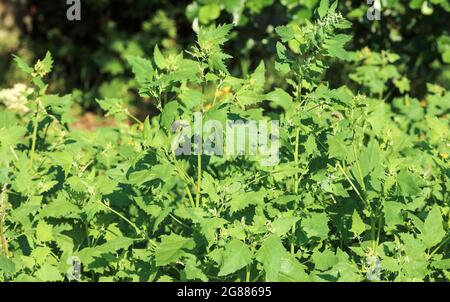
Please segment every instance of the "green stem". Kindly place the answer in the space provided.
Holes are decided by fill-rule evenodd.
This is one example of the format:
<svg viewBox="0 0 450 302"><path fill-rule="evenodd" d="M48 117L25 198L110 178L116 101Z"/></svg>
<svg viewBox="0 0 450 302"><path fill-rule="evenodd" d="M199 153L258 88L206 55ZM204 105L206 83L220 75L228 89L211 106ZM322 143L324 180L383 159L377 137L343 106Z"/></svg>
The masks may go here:
<svg viewBox="0 0 450 302"><path fill-rule="evenodd" d="M450 238L450 234L445 238L444 239L430 254L429 253L429 258L431 258L439 249L445 245Z"/></svg>
<svg viewBox="0 0 450 302"><path fill-rule="evenodd" d="M357 188L347 174L340 164L339 161L337 164L339 168L346 178L347 180L355 191L360 199L367 208L368 206L368 204L364 199Z"/></svg>
<svg viewBox="0 0 450 302"><path fill-rule="evenodd" d="M372 245L372 249L375 253L376 249L376 241L375 237L376 231L376 219L373 214L371 218L371 233Z"/></svg>
<svg viewBox="0 0 450 302"><path fill-rule="evenodd" d="M200 142L200 145L198 150L197 151L197 177L196 198L196 207L200 207L201 201L201 194L202 162L202 151L201 153L202 146L202 142ZM202 113L204 110L203 105L203 99L206 87L206 78L204 73L206 69L202 68L201 72L202 82L202 92L201 109ZM199 130L202 131L202 129Z"/></svg>
<svg viewBox="0 0 450 302"><path fill-rule="evenodd" d="M380 241L382 226L383 228L383 215L380 214L379 219L378 234L377 233L376 247L378 247Z"/></svg>
<svg viewBox="0 0 450 302"><path fill-rule="evenodd" d="M30 170L33 166L33 163L35 154L37 137L38 132L39 114L39 103L37 99L36 102L36 109L33 126L33 131L32 142L30 158Z"/></svg>
<svg viewBox="0 0 450 302"><path fill-rule="evenodd" d="M192 195L190 191L188 186L186 185L185 184L185 189L187 194L192 207L195 207L196 205Z"/></svg>
<svg viewBox="0 0 450 302"><path fill-rule="evenodd" d="M138 126L143 126L143 123L136 117L132 114L130 112L126 111L126 115L137 123L140 125Z"/></svg>
<svg viewBox="0 0 450 302"><path fill-rule="evenodd" d="M294 159L295 167L296 169L298 168L299 160L298 161L299 153L299 136L300 130L298 127L296 131L295 144ZM292 227L291 232L291 239L290 250L291 254L294 254L295 250L294 243L295 245L295 237L296 227L295 223ZM294 175L294 192L296 196L298 193L298 181L299 177L297 169Z"/></svg>
<svg viewBox="0 0 450 302"><path fill-rule="evenodd" d="M251 281L251 269L250 265L247 265L246 268L246 281L247 283Z"/></svg>
<svg viewBox="0 0 450 302"><path fill-rule="evenodd" d="M222 79L221 79L216 88L216 89L212 105L214 107L216 103L217 98L217 94L223 83Z"/></svg>
<svg viewBox="0 0 450 302"><path fill-rule="evenodd" d="M354 144L352 142L352 146L354 157L355 157L355 161L359 175L360 180L361 182L361 186L363 190L363 194L366 190L364 180L361 167L359 161L357 157L356 148Z"/></svg>
<svg viewBox="0 0 450 302"><path fill-rule="evenodd" d="M294 160L295 168L297 169L299 165L299 144L300 132L300 128L297 127L296 132L295 138L294 155ZM291 232L291 237L290 250L291 254L294 254L295 250L295 237L296 227L295 223L292 227ZM298 102L301 103L301 95L302 83L302 79L300 75L298 75L298 79L296 95L297 99ZM294 191L295 195L298 195L299 177L298 172L296 169L294 176Z"/></svg>
<svg viewBox="0 0 450 302"><path fill-rule="evenodd" d="M143 234L143 233L135 224L120 213L104 203L100 201L97 202L99 203L115 214L121 218L131 226L135 231L138 236Z"/></svg>
<svg viewBox="0 0 450 302"><path fill-rule="evenodd" d="M0 241L2 248L2 256L4 257L8 257L8 249L7 242L6 238L4 234L4 223L6 214L7 204L7 198L6 185L5 185L0 195L1 202L0 207Z"/></svg>
<svg viewBox="0 0 450 302"><path fill-rule="evenodd" d="M191 203L192 207L196 207L195 202L189 188L189 185L187 184L192 184L194 183L186 173L179 165L178 161L174 155L173 158L174 165L179 174L179 175L183 182L186 192Z"/></svg>
<svg viewBox="0 0 450 302"><path fill-rule="evenodd" d="M190 226L184 223L177 218L177 217L170 213L169 215L174 221L178 223L184 227L188 229L193 229Z"/></svg>
<svg viewBox="0 0 450 302"><path fill-rule="evenodd" d="M301 97L302 83L302 79L301 75L298 75L297 83L297 87L296 96L299 103L301 103Z"/></svg>
<svg viewBox="0 0 450 302"><path fill-rule="evenodd" d="M291 240L290 249L290 253L293 254L295 253L295 235L296 229L296 225L295 223L292 227L291 232L292 235Z"/></svg>
<svg viewBox="0 0 450 302"><path fill-rule="evenodd" d="M294 159L295 167L296 169L298 168L299 160L299 139L300 129L298 128L296 129L295 144ZM298 171L296 170L294 175L294 191L297 195L298 191L298 180L299 176L298 175Z"/></svg>
<svg viewBox="0 0 450 302"><path fill-rule="evenodd" d="M85 228L85 232L88 245L88 247L92 247L91 242L89 235L89 231L88 224L86 223L84 224Z"/></svg>
<svg viewBox="0 0 450 302"><path fill-rule="evenodd" d="M201 153L198 149L197 160L197 180L196 199L196 207L199 207L201 202L201 190L202 164L202 160Z"/></svg>

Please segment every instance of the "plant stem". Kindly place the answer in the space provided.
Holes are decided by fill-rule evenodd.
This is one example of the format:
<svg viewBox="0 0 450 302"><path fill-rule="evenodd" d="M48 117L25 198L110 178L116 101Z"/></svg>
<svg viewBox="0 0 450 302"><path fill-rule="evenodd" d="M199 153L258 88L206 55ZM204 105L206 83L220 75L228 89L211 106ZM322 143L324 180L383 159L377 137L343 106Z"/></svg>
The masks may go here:
<svg viewBox="0 0 450 302"><path fill-rule="evenodd" d="M197 181L196 200L196 207L199 207L201 202L201 186L202 168L202 163L201 152L198 151L197 158Z"/></svg>
<svg viewBox="0 0 450 302"><path fill-rule="evenodd" d="M296 130L295 142L295 146L294 157L295 168L298 168L299 161L298 156L299 158L299 138L300 130L298 127ZM298 172L296 169L294 176L294 193L298 194Z"/></svg>
<svg viewBox="0 0 450 302"><path fill-rule="evenodd" d="M200 207L201 201L201 188L202 166L202 141L199 142L199 147L197 151L197 177L196 198L196 207ZM206 87L206 82L205 73L204 75L205 70L203 67L201 71L202 83L202 91L201 110L202 114L204 110L203 105L204 107L203 100L204 96ZM202 129L199 130L202 131Z"/></svg>
<svg viewBox="0 0 450 302"><path fill-rule="evenodd" d="M36 102L36 109L33 126L33 131L32 142L30 158L30 170L33 166L33 163L35 154L36 144L38 131L39 115L39 103L37 99Z"/></svg>
<svg viewBox="0 0 450 302"><path fill-rule="evenodd" d="M296 225L295 223L292 227L291 232L292 235L291 240L290 249L290 253L293 254L295 253L295 245L294 247L295 241L295 235L296 229Z"/></svg>
<svg viewBox="0 0 450 302"><path fill-rule="evenodd" d="M296 131L295 144L294 159L295 165L295 167L297 170L299 161L298 162L299 150L299 136L300 130L298 127ZM291 232L291 239L290 250L291 254L294 254L295 250L294 244L295 242L295 237L296 227L295 223L292 227ZM298 181L299 177L298 175L298 171L295 171L294 178L294 192L296 196L298 193Z"/></svg>
<svg viewBox="0 0 450 302"><path fill-rule="evenodd" d="M441 247L443 247L445 245L450 238L450 234L445 238L444 238L442 242L429 254L430 259Z"/></svg>
<svg viewBox="0 0 450 302"><path fill-rule="evenodd" d="M296 129L295 141L294 152L294 158L295 168L297 169L299 165L299 147L300 129L298 126ZM290 250L291 254L294 254L295 250L295 237L296 227L295 223L292 227L291 232L291 239ZM301 101L302 78L302 77L298 74L298 79L296 95L297 100L300 105ZM294 191L295 195L298 195L299 177L298 172L296 169L294 176Z"/></svg>
<svg viewBox="0 0 450 302"><path fill-rule="evenodd" d="M5 185L0 195L0 202L1 200L0 209L0 240L2 248L2 256L4 257L8 257L8 249L7 242L6 238L4 234L4 223L6 214L7 204L7 198L6 185Z"/></svg>
<svg viewBox="0 0 450 302"><path fill-rule="evenodd" d="M185 189L189 199L192 206L193 207L197 206L196 205L192 195L190 191L188 186L186 185L185 184Z"/></svg>
<svg viewBox="0 0 450 302"><path fill-rule="evenodd" d="M363 203L364 205L368 207L368 204L364 199L357 188L356 187L343 168L342 167L339 162L337 164L339 168L349 182L352 187L355 191L360 199Z"/></svg>
<svg viewBox="0 0 450 302"><path fill-rule="evenodd" d="M251 269L250 265L247 265L246 268L246 281L247 283L251 281Z"/></svg>
<svg viewBox="0 0 450 302"><path fill-rule="evenodd" d="M216 103L217 97L218 92L221 87L223 83L223 80L221 79L216 88L214 97L212 105L214 107Z"/></svg>
<svg viewBox="0 0 450 302"><path fill-rule="evenodd" d="M361 186L363 190L363 194L366 190L363 175L359 160L358 160L355 146L352 142L352 146L354 157L355 157L355 161L359 175L360 180L361 182Z"/></svg>
<svg viewBox="0 0 450 302"><path fill-rule="evenodd" d="M136 117L132 114L130 112L126 111L127 116L133 120L137 123L138 123L139 126L143 126L143 123Z"/></svg>
<svg viewBox="0 0 450 302"><path fill-rule="evenodd" d="M376 247L378 247L381 235L381 231L383 226L383 215L380 214L379 219L378 234L377 233Z"/></svg>
<svg viewBox="0 0 450 302"><path fill-rule="evenodd" d="M120 213L104 203L100 201L97 202L99 203L115 214L119 216L121 218L131 226L132 226L137 234L138 235L142 235L143 233L136 225Z"/></svg>
<svg viewBox="0 0 450 302"><path fill-rule="evenodd" d="M376 218L372 213L371 222L371 233L372 245L372 249L375 253L376 247L376 242L375 238L376 230Z"/></svg>
<svg viewBox="0 0 450 302"><path fill-rule="evenodd" d="M186 192L191 203L192 207L196 207L195 202L189 188L189 185L187 184L194 184L194 182L185 172L179 165L178 161L176 158L176 156L173 156L173 162L176 169L178 171L179 175L183 182Z"/></svg>

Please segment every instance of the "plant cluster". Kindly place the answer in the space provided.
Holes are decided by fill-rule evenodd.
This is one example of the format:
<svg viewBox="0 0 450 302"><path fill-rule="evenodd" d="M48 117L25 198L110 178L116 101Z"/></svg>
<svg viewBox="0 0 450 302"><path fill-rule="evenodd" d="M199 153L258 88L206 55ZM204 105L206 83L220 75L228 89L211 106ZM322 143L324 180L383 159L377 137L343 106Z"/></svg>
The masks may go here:
<svg viewBox="0 0 450 302"><path fill-rule="evenodd" d="M246 77L235 77L229 71L227 62L232 57L223 50L233 29L232 25L200 26L195 46L177 54L165 53L156 46L151 59L131 55L126 57L138 83L140 96L152 98L160 113L143 121L134 116L122 98L97 99L98 105L116 120L116 126L100 128L93 132L70 129L72 97L48 94L46 79L54 64L50 53L31 67L20 57L15 57L16 64L31 79L16 100L28 110L17 110L10 94L5 108L0 110L0 236L1 242L0 281L66 281L72 258L77 256L83 266L81 281L362 281L366 280L415 281L450 280L450 211L449 126L448 117L450 92L437 85L429 84L426 101L419 101L405 93L390 104L385 102L385 81L393 79L403 88L401 76L388 67L396 58L389 53L349 52L344 47L352 37L347 34L350 24L336 9L338 5L322 0L317 10L315 22L277 27L276 62L273 67L289 86L266 88L266 65L263 61ZM190 121L195 113L202 113L203 120L280 120L280 162L273 166L261 166L258 156L221 156L204 154L176 156L172 151L173 123L180 119ZM323 78L332 60L349 60L359 66L351 76L359 86L357 94L346 86L334 88ZM364 73L380 63L386 71L365 79Z"/></svg>

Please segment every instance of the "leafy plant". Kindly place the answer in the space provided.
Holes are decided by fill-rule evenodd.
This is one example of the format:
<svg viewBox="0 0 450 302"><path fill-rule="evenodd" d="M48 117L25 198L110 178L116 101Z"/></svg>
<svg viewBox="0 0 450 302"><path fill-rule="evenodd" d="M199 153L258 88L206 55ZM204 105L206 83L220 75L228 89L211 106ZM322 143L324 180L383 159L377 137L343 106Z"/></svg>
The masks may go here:
<svg viewBox="0 0 450 302"><path fill-rule="evenodd" d="M351 38L346 32L350 25L337 10L337 5L322 0L316 12L316 21L302 26L286 25L274 29L278 35L276 71L290 86L269 88L266 84L266 64L262 61L249 75L240 78L230 73L227 63L231 56L224 51L232 30L230 25L212 25L199 28L196 45L175 55L155 47L153 57L126 56L142 97L152 99L160 114L142 121L131 113L123 99L105 98L97 100L100 107L116 119L116 126L100 128L93 132L70 129L71 96L47 95L46 78L54 65L50 53L32 67L16 56L15 61L29 79L30 90L24 90L28 110L17 113L7 108L0 110L0 235L2 250L0 258L0 281L66 281L72 257L78 257L83 266L82 281L362 281L366 280L415 281L449 280L449 152L448 101L450 92L437 85L429 84L425 103L406 94L387 104L378 95L385 92L385 81L399 79L399 74L369 78L361 77L364 69L356 69L354 79L368 94L355 93L347 86L332 88L324 76L332 60L352 60L355 56L344 48ZM280 120L280 156L278 164L270 166L261 164L261 155L174 154L172 142L180 135L172 127L182 120L195 127L194 117L200 114L202 123L213 120L225 125L228 120ZM192 133L184 134L187 142L206 143L212 134L205 132L202 139ZM384 52L378 62L390 64L396 61ZM363 61L361 66L372 69L372 62Z"/></svg>

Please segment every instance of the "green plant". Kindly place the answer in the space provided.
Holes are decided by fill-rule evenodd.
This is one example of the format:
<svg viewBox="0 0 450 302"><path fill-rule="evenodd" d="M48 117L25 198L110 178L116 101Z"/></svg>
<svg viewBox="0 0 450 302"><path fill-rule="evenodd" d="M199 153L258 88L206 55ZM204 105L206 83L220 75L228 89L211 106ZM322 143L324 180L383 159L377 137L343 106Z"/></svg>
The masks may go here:
<svg viewBox="0 0 450 302"><path fill-rule="evenodd" d="M449 280L449 217L450 213L448 156L449 152L448 101L450 92L437 85L429 84L425 103L406 94L390 104L379 99L380 90L372 89L372 79L358 78L359 84L368 88L367 95L355 93L347 86L332 88L323 77L331 60L351 60L353 55L345 50L349 23L336 10L337 5L323 0L318 7L316 22L300 26L282 26L275 29L278 34L276 69L289 85L287 89L276 87L267 91L266 65L263 61L248 76L240 78L229 73L226 60L232 57L223 50L232 29L230 25L200 27L195 46L175 55L155 47L152 60L136 56L127 57L142 96L150 98L161 113L142 121L130 113L124 100L112 98L98 99L100 107L116 119L116 126L100 128L93 132L69 129L71 96L48 95L44 79L54 65L50 54L30 68L20 57L15 59L20 69L29 76L32 91L26 92L28 111L16 113L9 109L0 110L0 182L1 192L0 233L2 252L0 259L0 281L63 281L70 266L67 261L73 256L78 257L83 265L82 281L360 281L368 280L417 281ZM179 135L172 126L182 119L192 124L193 115L201 113L203 123L213 120L225 125L228 120L280 120L279 163L267 166L260 162L262 155L173 154L173 143ZM189 133L187 139L199 143L199 138ZM202 144L211 138L212 133L206 132Z"/></svg>

